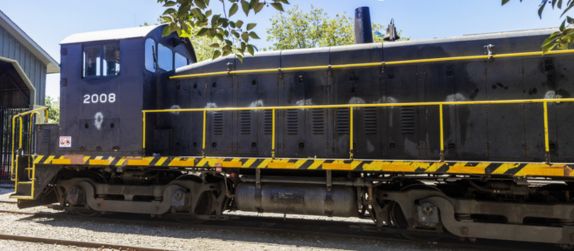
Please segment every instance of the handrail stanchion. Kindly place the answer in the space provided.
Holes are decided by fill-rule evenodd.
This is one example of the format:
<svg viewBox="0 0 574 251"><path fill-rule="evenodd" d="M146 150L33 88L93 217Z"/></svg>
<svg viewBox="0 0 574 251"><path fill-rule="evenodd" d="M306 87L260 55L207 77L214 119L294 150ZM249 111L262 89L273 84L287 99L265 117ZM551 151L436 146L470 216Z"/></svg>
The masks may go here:
<svg viewBox="0 0 574 251"><path fill-rule="evenodd" d="M354 109L355 108L351 107L349 109L349 158L352 159L354 158Z"/></svg>
<svg viewBox="0 0 574 251"><path fill-rule="evenodd" d="M32 149L33 140L32 135L33 135L32 130L33 130L34 118L38 114L34 112L29 115L28 128L27 140L27 144L26 149L27 147L27 153L26 153L28 160L28 166L25 167L26 173L29 180L32 180L32 172L29 168L29 164L31 159Z"/></svg>
<svg viewBox="0 0 574 251"><path fill-rule="evenodd" d="M16 132L16 121L18 117L18 115L14 115L12 118L12 125L11 129L12 131L11 142L12 140L11 149L11 159L10 172L11 180L14 181L15 181L15 163L16 161L15 156Z"/></svg>
<svg viewBox="0 0 574 251"><path fill-rule="evenodd" d="M146 118L147 112L145 111L143 111L142 118L142 149L145 156L146 144Z"/></svg>
<svg viewBox="0 0 574 251"><path fill-rule="evenodd" d="M444 161L444 119L443 108L443 104L439 104L438 106L439 118L439 124L440 136L439 134L440 140L440 161Z"/></svg>
<svg viewBox="0 0 574 251"><path fill-rule="evenodd" d="M206 152L206 141L207 117L207 110L203 110L202 129L202 156L205 156Z"/></svg>
<svg viewBox="0 0 574 251"><path fill-rule="evenodd" d="M18 141L19 139L17 151L20 152L21 152L22 148L23 130L23 120L21 116L18 116L19 132ZM15 180L15 187L14 189L16 194L18 191L18 184L17 186L19 179L19 170L18 172L19 167L18 154L16 154L15 159L15 166L14 170Z"/></svg>
<svg viewBox="0 0 574 251"><path fill-rule="evenodd" d="M543 102L544 123L544 129L545 157L547 163L550 163L550 150L549 135L548 116L548 102L546 101Z"/></svg>
<svg viewBox="0 0 574 251"><path fill-rule="evenodd" d="M272 138L271 146L271 150L272 158L275 158L276 152L276 110L274 107L272 110L272 132L271 138Z"/></svg>
<svg viewBox="0 0 574 251"><path fill-rule="evenodd" d="M44 113L45 118L44 119L45 123L49 123L49 109L45 109L44 111L45 115Z"/></svg>

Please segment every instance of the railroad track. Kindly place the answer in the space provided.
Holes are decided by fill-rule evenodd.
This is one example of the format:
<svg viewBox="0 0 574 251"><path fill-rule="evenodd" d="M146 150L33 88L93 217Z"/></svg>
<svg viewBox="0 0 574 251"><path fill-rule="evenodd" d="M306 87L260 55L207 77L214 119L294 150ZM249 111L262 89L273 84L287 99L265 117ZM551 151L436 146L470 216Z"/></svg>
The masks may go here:
<svg viewBox="0 0 574 251"><path fill-rule="evenodd" d="M561 250L556 246L550 245L501 241L479 240L474 242L464 241L445 234L422 234L415 236L411 234L407 236L405 231L392 229L378 229L374 224L364 223L298 219L287 219L274 217L230 216L225 220L203 220L183 221L179 218L149 218L141 215L123 214L114 214L94 216L87 216L75 215L63 212L31 212L7 210L0 210L0 214L8 214L29 215L28 219L41 218L66 219L86 221L87 220L104 223L153 227L162 226L172 228L181 228L238 231L246 231L282 234L287 234L305 237L309 236L342 239L350 238L368 240L412 244L418 244L422 247L449 248L454 249L475 248L491 250L521 250L525 251L536 250ZM71 240L70 244L61 244L80 247L94 248L95 246L126 250L158 250L146 248L125 246L110 244L106 246L102 243L86 243L80 242L73 244ZM55 242L44 241L39 237L37 242L53 244L62 243L66 243L66 240L52 240Z"/></svg>
<svg viewBox="0 0 574 251"><path fill-rule="evenodd" d="M0 234L0 240L9 240L23 242L40 243L44 244L57 245L71 246L83 248L106 249L111 249L131 251L158 251L164 249L158 249L142 247L131 246L114 244L105 243L89 242L68 240L58 239L44 238L28 236L14 235Z"/></svg>

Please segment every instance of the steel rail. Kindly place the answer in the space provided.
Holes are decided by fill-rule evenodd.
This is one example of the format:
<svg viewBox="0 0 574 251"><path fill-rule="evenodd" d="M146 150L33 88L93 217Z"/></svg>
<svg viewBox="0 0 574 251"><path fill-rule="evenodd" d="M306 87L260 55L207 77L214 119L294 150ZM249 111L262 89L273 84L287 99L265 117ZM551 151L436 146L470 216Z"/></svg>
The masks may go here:
<svg viewBox="0 0 574 251"><path fill-rule="evenodd" d="M92 242L78 241L61 239L49 238L34 237L32 236L16 235L0 234L0 240L9 240L22 242L37 243L47 244L54 245L59 245L79 247L83 248L104 249L128 250L133 251L155 251L166 250L164 249L160 249L134 246L115 244Z"/></svg>

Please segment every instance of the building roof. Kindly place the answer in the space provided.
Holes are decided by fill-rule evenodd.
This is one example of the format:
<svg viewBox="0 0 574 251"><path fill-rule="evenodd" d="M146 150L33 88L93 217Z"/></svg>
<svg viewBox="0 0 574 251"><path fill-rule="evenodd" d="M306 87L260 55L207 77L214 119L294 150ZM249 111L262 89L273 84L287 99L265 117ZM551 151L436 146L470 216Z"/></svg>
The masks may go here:
<svg viewBox="0 0 574 251"><path fill-rule="evenodd" d="M146 37L148 34L161 25L154 25L152 26L146 26L130 28L107 30L90 32L73 34L65 38L60 44L67 44L87 42L96 41L115 40L131 38L135 38Z"/></svg>
<svg viewBox="0 0 574 251"><path fill-rule="evenodd" d="M47 69L47 73L60 73L60 68L58 62L55 60L43 49L34 41L20 28L6 15L0 10L0 26L4 29L10 34L20 43L36 57L46 65Z"/></svg>

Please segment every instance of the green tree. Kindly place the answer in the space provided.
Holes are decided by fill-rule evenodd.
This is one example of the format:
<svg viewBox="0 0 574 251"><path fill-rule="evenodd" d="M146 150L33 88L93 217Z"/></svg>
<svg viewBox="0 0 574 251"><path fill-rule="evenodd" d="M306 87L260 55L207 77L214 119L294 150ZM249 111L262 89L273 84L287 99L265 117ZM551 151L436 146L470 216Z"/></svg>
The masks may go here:
<svg viewBox="0 0 574 251"><path fill-rule="evenodd" d="M218 39L204 36L202 37L198 37L191 39L190 37L190 40L193 45L193 46L198 62L211 59L213 58L214 49L211 45L215 43L218 43Z"/></svg>
<svg viewBox="0 0 574 251"><path fill-rule="evenodd" d="M60 104L59 99L57 100L49 96L48 95L45 99L45 106L48 107L48 113L49 113L48 117L48 121L51 123L58 123L60 119Z"/></svg>
<svg viewBox="0 0 574 251"><path fill-rule="evenodd" d="M550 5L553 10L557 10L561 12L561 16L563 20L559 28L559 30L550 35L543 43L541 47L543 51L548 51L556 49L566 49L574 43L574 28L569 25L574 24L574 18L567 15L574 6L574 0L569 0L565 1L561 0L541 0L539 7L538 12L539 17L541 18L547 6ZM507 4L511 0L501 0L502 5ZM523 2L523 0L518 1Z"/></svg>
<svg viewBox="0 0 574 251"><path fill-rule="evenodd" d="M211 8L210 0L156 0L166 8L161 17L162 23L168 24L165 34L173 32L177 32L180 37L193 39L204 38L214 39L217 40L209 45L213 50L212 58L234 54L241 60L245 53L253 54L257 48L251 43L252 39L259 39L258 34L253 30L257 24L255 23L247 23L243 20L234 17L237 12L241 9L247 18L251 13L256 14L266 7L270 6L279 11L283 11L283 6L289 4L289 0L269 0L265 1L257 0L218 0L221 4L221 10Z"/></svg>
<svg viewBox="0 0 574 251"><path fill-rule="evenodd" d="M187 38L192 43L198 62L206 60L211 59L214 49L210 45L219 41L215 38L212 38L205 36L201 37ZM144 22L141 26L150 26L154 25L165 24L160 17L157 22L153 23ZM195 28L191 33L196 33L199 28Z"/></svg>
<svg viewBox="0 0 574 251"><path fill-rule="evenodd" d="M321 47L354 44L354 36L354 22L352 18L344 14L337 14L331 18L323 9L312 6L310 10L306 12L301 10L298 6L294 6L285 12L275 15L271 20L271 26L267 31L267 41L274 43L269 49L271 50ZM373 30L375 34L384 34L383 25L379 24L373 24ZM382 36L374 36L375 42L382 42Z"/></svg>

